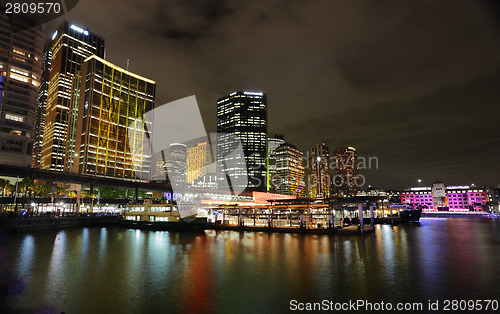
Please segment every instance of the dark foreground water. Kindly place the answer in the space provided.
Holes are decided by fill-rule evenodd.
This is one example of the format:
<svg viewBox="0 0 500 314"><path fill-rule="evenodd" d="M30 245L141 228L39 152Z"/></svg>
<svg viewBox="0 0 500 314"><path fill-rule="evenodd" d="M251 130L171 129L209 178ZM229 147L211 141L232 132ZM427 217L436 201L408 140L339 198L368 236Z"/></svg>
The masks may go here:
<svg viewBox="0 0 500 314"><path fill-rule="evenodd" d="M337 236L223 232L208 231L203 235L108 228L87 228L25 234L5 234L1 235L0 268L2 272L1 281L9 285L9 296L5 299L0 312L29 313L182 313L277 313L289 311L291 299L298 303L331 301L339 303L360 300L372 302L422 302L426 313L429 301L439 301L442 313L445 300L500 300L500 229L498 220L481 218L428 219L423 218L420 223L393 227L388 225L377 226L376 232L365 236Z"/></svg>

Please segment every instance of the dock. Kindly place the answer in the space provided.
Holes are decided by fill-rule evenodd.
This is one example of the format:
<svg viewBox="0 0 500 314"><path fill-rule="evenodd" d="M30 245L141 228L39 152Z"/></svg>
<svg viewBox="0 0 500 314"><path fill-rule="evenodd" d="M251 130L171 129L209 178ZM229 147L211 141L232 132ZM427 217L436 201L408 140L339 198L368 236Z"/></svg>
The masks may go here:
<svg viewBox="0 0 500 314"><path fill-rule="evenodd" d="M220 231L234 231L255 232L278 233L308 234L343 235L357 235L371 233L376 229L372 226L366 226L362 229L357 225L352 225L344 227L318 228L298 227L276 226L271 227L265 226L252 226L225 224L217 224L209 223L206 229Z"/></svg>

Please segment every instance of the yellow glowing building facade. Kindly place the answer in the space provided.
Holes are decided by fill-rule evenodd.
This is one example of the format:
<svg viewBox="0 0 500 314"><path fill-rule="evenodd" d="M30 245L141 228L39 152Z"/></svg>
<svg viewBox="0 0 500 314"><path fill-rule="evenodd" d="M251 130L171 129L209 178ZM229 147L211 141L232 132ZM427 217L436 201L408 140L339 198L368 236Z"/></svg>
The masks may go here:
<svg viewBox="0 0 500 314"><path fill-rule="evenodd" d="M207 158L207 142L202 142L193 147L187 147L187 155L186 157L187 161L186 166L187 178L187 182L190 183L197 179L201 176L206 174Z"/></svg>
<svg viewBox="0 0 500 314"><path fill-rule="evenodd" d="M306 188L304 162L304 154L294 146L288 143L284 143L275 149L276 167L276 174L274 183L276 187L277 192L281 194L294 195L300 198L305 197Z"/></svg>
<svg viewBox="0 0 500 314"><path fill-rule="evenodd" d="M308 160L307 170L308 174L307 182L308 186L308 198L327 198L331 196L331 183L330 160L329 150L325 143L319 143L311 148L311 155Z"/></svg>
<svg viewBox="0 0 500 314"><path fill-rule="evenodd" d="M79 103L79 114L77 123L76 142L76 153L74 157L73 172L130 179L151 177L151 152L143 145L135 146L133 156L129 142L128 127L136 121L144 119L143 114L153 109L156 85L155 81L151 80L130 72L100 58L96 56L92 56L86 59L82 67ZM144 121L144 129L151 130L151 121ZM136 165L134 171L134 163L137 159L141 161L139 174Z"/></svg>

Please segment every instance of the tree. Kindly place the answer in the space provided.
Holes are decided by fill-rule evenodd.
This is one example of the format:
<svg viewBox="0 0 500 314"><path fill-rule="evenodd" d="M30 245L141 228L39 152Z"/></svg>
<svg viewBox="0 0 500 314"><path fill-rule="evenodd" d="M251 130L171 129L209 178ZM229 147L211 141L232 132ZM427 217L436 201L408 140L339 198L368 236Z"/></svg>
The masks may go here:
<svg viewBox="0 0 500 314"><path fill-rule="evenodd" d="M35 188L35 194L38 196L42 197L46 197L50 196L52 191L52 187L48 184L41 184Z"/></svg>
<svg viewBox="0 0 500 314"><path fill-rule="evenodd" d="M83 197L94 198L98 197L97 196L97 192L95 190L91 192L90 190L82 190L81 193Z"/></svg>
<svg viewBox="0 0 500 314"><path fill-rule="evenodd" d="M78 196L78 191L74 190L70 190L72 191L69 191L66 195L71 198L75 198L76 199ZM77 212L76 211L76 209L78 205L76 201L75 201L75 205L73 211Z"/></svg>
<svg viewBox="0 0 500 314"><path fill-rule="evenodd" d="M26 198L29 195L31 199L31 194L35 187L35 185L33 179L29 178L23 178L18 184L18 191L22 196L23 194L22 203L22 208L25 208L25 204Z"/></svg>
<svg viewBox="0 0 500 314"><path fill-rule="evenodd" d="M99 190L100 194L102 198L120 198L124 196L125 192L124 190L118 188L108 187L100 187Z"/></svg>
<svg viewBox="0 0 500 314"><path fill-rule="evenodd" d="M25 198L29 192L33 191L33 190L35 186L33 179L29 178L24 178L19 182L18 187L18 191L24 194L23 195Z"/></svg>
<svg viewBox="0 0 500 314"><path fill-rule="evenodd" d="M65 194L66 190L63 187L57 186L54 187L54 192L55 196L60 196L64 194Z"/></svg>
<svg viewBox="0 0 500 314"><path fill-rule="evenodd" d="M5 192L9 187L11 185L9 181L5 179L0 179L0 188L2 192L2 199L0 201L0 211L4 210L3 209L3 199L5 195Z"/></svg>

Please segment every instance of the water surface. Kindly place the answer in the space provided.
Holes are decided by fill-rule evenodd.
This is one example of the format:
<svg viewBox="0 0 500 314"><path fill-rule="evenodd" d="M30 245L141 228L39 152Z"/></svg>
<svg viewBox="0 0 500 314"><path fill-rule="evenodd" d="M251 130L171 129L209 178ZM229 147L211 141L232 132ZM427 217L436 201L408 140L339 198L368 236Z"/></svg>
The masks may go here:
<svg viewBox="0 0 500 314"><path fill-rule="evenodd" d="M89 228L14 234L2 234L0 257L1 281L9 283L9 294L2 309L16 312L91 313L273 313L288 312L291 299L301 302L320 302L324 300L339 302L362 299L374 302L425 302L429 300L462 299L500 299L500 230L498 220L482 218L463 218L443 219L423 218L420 223L396 226L378 225L374 233L364 236L343 236L276 234L227 231L223 232L207 231L204 235L156 231L145 231L115 228Z"/></svg>

